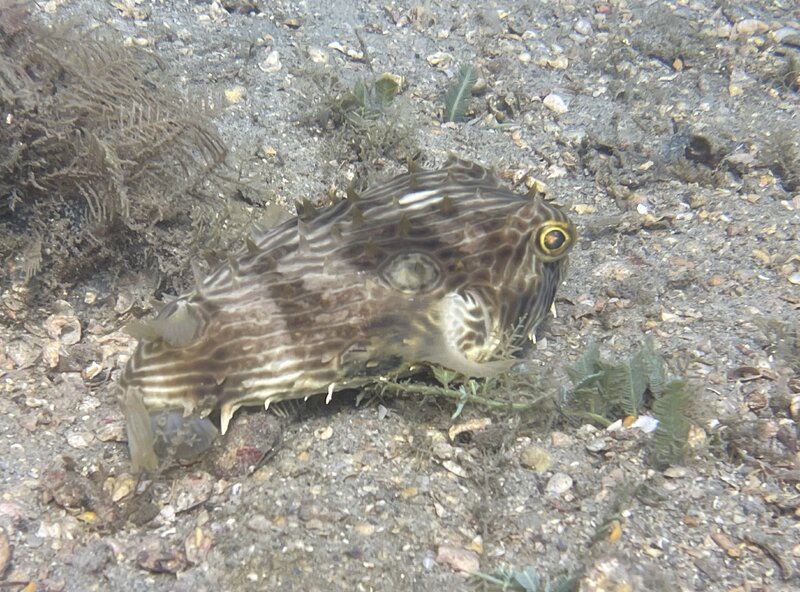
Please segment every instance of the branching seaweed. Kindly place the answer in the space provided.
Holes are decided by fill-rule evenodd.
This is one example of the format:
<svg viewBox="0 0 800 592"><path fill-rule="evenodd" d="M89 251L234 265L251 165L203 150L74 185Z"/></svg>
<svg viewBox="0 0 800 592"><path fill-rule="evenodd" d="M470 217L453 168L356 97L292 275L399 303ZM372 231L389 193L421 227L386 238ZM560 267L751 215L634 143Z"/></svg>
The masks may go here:
<svg viewBox="0 0 800 592"><path fill-rule="evenodd" d="M163 72L163 65L153 54L62 27L48 30L29 19L12 1L1 4L3 34L0 43L0 109L5 120L0 129L0 222L9 235L0 245L2 259L15 255L22 279L30 280L37 272L59 281L73 281L104 263L136 268L153 255L158 262L162 247L160 225L187 216L195 206L187 197L204 197L201 187L226 159L226 147L201 110L171 88Z"/></svg>
<svg viewBox="0 0 800 592"><path fill-rule="evenodd" d="M403 162L418 151L412 136L416 126L410 111L402 100L398 100L402 84L400 77L386 73L373 80L361 80L350 86L344 83L336 72L327 68L309 70L305 74L312 87L308 91L314 123L331 135L328 144L331 154L330 160L353 163L356 170L355 189L361 189L369 179L377 161L390 157Z"/></svg>
<svg viewBox="0 0 800 592"><path fill-rule="evenodd" d="M687 454L690 423L687 413L691 402L685 381L667 374L664 362L654 349L652 341L648 337L639 351L623 362L615 363L601 359L598 346L592 343L577 361L564 369L574 384L571 390L563 386L559 395L555 396L540 375L524 368L524 362L497 376L482 380L465 379L456 373L440 367L434 367L431 372L437 384L426 384L419 381L391 380L382 383L382 391L450 399L456 403L452 419L458 418L469 404L519 414L533 412L550 424L559 412L563 419L592 423L606 427L619 417L640 415L649 405L658 423L653 440L653 463L658 467L682 462Z"/></svg>

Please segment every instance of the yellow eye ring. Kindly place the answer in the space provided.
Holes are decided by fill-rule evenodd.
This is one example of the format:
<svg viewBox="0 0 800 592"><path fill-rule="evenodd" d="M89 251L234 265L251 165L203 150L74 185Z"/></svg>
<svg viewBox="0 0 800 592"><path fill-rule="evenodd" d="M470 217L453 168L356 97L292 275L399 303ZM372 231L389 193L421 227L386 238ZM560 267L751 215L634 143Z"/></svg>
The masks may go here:
<svg viewBox="0 0 800 592"><path fill-rule="evenodd" d="M537 255L546 260L556 259L560 257L570 249L574 240L574 229L571 224L558 221L549 221L542 224L537 230L535 237L535 246L538 252Z"/></svg>

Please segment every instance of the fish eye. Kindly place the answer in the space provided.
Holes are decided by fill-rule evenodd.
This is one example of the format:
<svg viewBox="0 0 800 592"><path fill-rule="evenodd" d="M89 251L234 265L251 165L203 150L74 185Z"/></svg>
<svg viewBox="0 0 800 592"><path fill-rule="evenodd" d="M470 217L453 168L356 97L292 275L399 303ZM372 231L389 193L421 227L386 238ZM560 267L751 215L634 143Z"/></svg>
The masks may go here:
<svg viewBox="0 0 800 592"><path fill-rule="evenodd" d="M540 226L535 235L535 247L538 251L537 255L541 256L544 260L558 258L566 252L570 247L573 241L573 232L570 225L559 221L548 221Z"/></svg>
<svg viewBox="0 0 800 592"><path fill-rule="evenodd" d="M386 265L382 271L383 276L390 286L399 291L408 294L418 294L430 291L437 286L441 276L440 266L429 256L419 252L411 252L397 255Z"/></svg>

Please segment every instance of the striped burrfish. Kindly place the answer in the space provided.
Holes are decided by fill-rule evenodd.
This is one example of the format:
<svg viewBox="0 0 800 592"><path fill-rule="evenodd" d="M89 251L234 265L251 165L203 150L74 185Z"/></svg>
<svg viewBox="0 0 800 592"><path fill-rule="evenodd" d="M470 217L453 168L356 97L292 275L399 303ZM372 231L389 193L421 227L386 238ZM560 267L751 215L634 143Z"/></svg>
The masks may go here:
<svg viewBox="0 0 800 592"><path fill-rule="evenodd" d="M440 170L414 170L331 206L314 209L306 201L295 217L268 231L256 232L245 247L211 272L195 289L164 306L153 320L135 322L130 332L140 340L119 381L134 469L154 469L161 456L156 442L171 442L188 453L204 448L216 432L215 417L223 435L238 408L326 394L412 373L417 369L438 365L468 377L486 377L510 367L508 359L497 359L501 345L531 337L550 309L566 268L567 255L576 240L576 229L561 208L536 196L525 196L506 189L486 168L453 158Z"/></svg>

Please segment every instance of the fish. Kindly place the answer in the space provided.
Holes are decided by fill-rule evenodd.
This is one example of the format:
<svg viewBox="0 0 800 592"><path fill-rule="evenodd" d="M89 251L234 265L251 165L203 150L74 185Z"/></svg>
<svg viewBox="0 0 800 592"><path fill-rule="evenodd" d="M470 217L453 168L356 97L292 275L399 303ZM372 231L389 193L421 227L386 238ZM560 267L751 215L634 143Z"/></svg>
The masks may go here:
<svg viewBox="0 0 800 592"><path fill-rule="evenodd" d="M534 337L537 328L548 315L567 268L568 255L577 240L576 227L561 207L538 196L523 195L506 188L488 168L452 156L439 170L415 168L384 183L329 206L316 208L304 199L296 216L271 229L254 231L247 244L199 281L194 289L166 304L153 319L134 322L128 331L139 340L118 382L134 470L154 470L163 454L163 442L177 441L186 451L203 450L215 434L210 417L219 417L219 432L224 436L237 409L324 394L329 402L335 392L412 374L421 368L444 367L466 378L489 377L508 370L512 362L500 354L504 343L518 344Z"/></svg>

